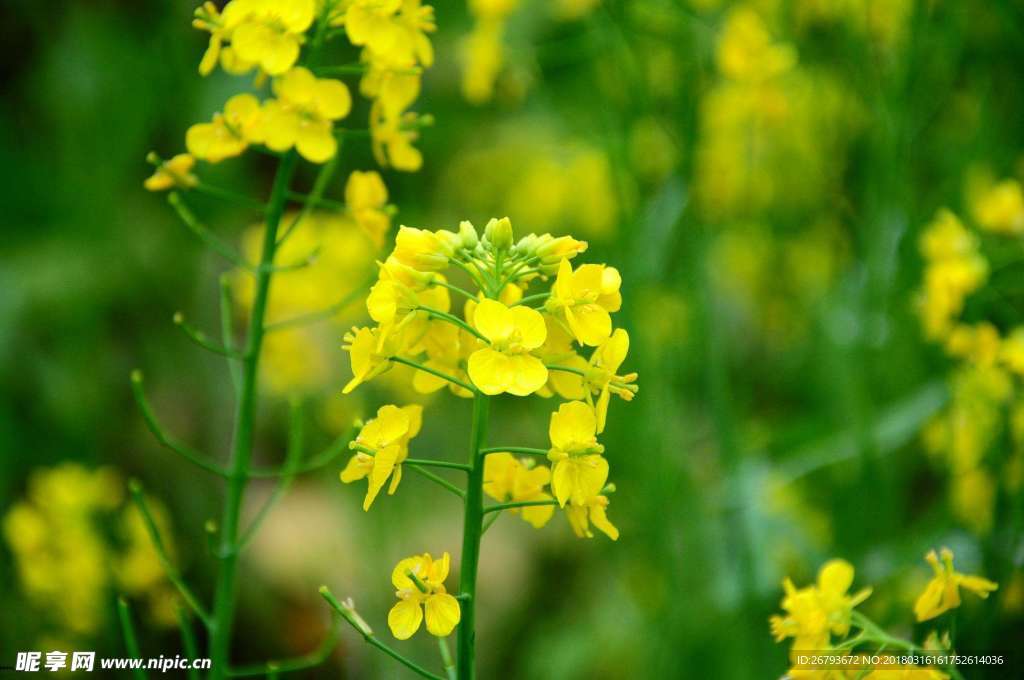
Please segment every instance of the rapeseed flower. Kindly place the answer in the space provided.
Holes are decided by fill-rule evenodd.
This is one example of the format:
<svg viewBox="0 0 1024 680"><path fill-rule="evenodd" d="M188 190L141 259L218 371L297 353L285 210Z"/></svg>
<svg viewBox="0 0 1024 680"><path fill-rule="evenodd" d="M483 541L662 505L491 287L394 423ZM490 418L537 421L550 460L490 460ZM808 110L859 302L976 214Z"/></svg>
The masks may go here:
<svg viewBox="0 0 1024 680"><path fill-rule="evenodd" d="M383 245L385 237L391 226L391 218L387 209L388 191L379 173L375 171L353 171L347 180L344 193L346 206L350 214L356 223L370 238L378 248Z"/></svg>
<svg viewBox="0 0 1024 680"><path fill-rule="evenodd" d="M553 500L552 496L543 490L551 481L551 472L548 467L531 465L532 461L522 461L507 452L489 454L485 461L483 477L483 491L496 501L503 502L538 501ZM554 505L540 505L509 509L514 514L521 514L522 519L538 529L547 524L554 512Z"/></svg>
<svg viewBox="0 0 1024 680"><path fill-rule="evenodd" d="M333 134L333 122L347 116L351 107L351 96L345 84L338 80L316 77L306 68L296 67L273 80L273 90L277 98L267 101L263 106L263 121L265 133L265 142L268 148L281 152L295 147L302 156L313 163L324 163L337 153L337 142Z"/></svg>
<svg viewBox="0 0 1024 680"><path fill-rule="evenodd" d="M422 406L412 405L399 408L393 405L386 405L378 409L377 416L366 423L349 447L358 450L339 475L342 483L350 483L364 478L368 478L368 489L362 506L367 512L379 492L390 477L389 495L394 494L402 478L402 462L407 458L409 441L418 434L422 423Z"/></svg>
<svg viewBox="0 0 1024 680"><path fill-rule="evenodd" d="M786 611L786 616L771 616L770 623L772 633L778 643L789 636L794 638L793 649L822 650L827 649L831 633L844 638L849 631L852 609L870 596L871 588L865 588L851 596L847 594L854 577L854 568L847 561L836 559L828 562L819 570L816 584L798 590L788 577L783 583L785 594L780 606Z"/></svg>
<svg viewBox="0 0 1024 680"><path fill-rule="evenodd" d="M590 523L614 541L619 538L619 530L607 519L607 510L610 501L603 493L585 499L582 505L570 504L564 508L570 524L575 534L581 538L593 538L593 533L590 529Z"/></svg>
<svg viewBox="0 0 1024 680"><path fill-rule="evenodd" d="M439 560L433 560L429 552L404 559L397 564L392 573L392 581L399 601L388 613L388 624L394 637L400 640L408 639L416 632L425 618L427 631L438 637L447 637L458 624L461 618L461 610L458 600L446 591L444 584L449 572L450 556L446 551Z"/></svg>
<svg viewBox="0 0 1024 680"><path fill-rule="evenodd" d="M619 290L621 278L616 268L594 264L585 264L574 270L567 259L563 259L560 264L557 277L545 306L548 312L565 321L577 340L585 345L596 346L607 340L613 330L610 313L620 310L622 299Z"/></svg>
<svg viewBox="0 0 1024 680"><path fill-rule="evenodd" d="M560 506L564 508L568 501L577 506L585 506L589 500L601 493L608 476L608 464L602 455L604 448L596 439L597 419L591 406L579 401L562 403L557 412L552 414L549 427L549 435L552 446L547 456L553 464L551 488Z"/></svg>
<svg viewBox="0 0 1024 680"><path fill-rule="evenodd" d="M548 380L548 370L541 361L529 353L542 345L546 337L546 328L542 315L534 309L523 306L508 307L497 300L484 299L477 305L473 314L473 325L489 342L490 346L479 349L470 356L468 362L468 374L472 381L484 394L493 395L507 392L519 396L524 396L537 392Z"/></svg>
<svg viewBox="0 0 1024 680"><path fill-rule="evenodd" d="M933 549L924 557L933 568L934 575L914 604L915 619L919 622L931 619L961 605L960 588L964 588L983 598L987 598L989 593L998 589L998 584L982 577L962 574L956 571L953 565L954 556L951 550L943 547L938 556Z"/></svg>
<svg viewBox="0 0 1024 680"><path fill-rule="evenodd" d="M242 154L251 144L264 142L263 109L254 95L243 93L231 97L225 104L223 113L216 113L211 122L195 124L189 128L186 134L186 147L192 156L213 163Z"/></svg>
<svg viewBox="0 0 1024 680"><path fill-rule="evenodd" d="M629 348L629 335L624 329L616 329L607 340L594 350L590 360L585 380L590 391L598 395L595 407L597 418L597 434L603 432L605 426L610 397L613 393L626 401L631 401L639 389L635 384L638 374L634 372L623 376L615 375L625 359Z"/></svg>
<svg viewBox="0 0 1024 680"><path fill-rule="evenodd" d="M231 7L240 8L243 13L231 35L231 45L239 60L257 65L269 75L280 75L289 70L297 61L305 33L313 23L315 12L315 0L290 0L283 2L276 0L233 0L225 9L226 15Z"/></svg>
<svg viewBox="0 0 1024 680"><path fill-rule="evenodd" d="M191 172L195 164L195 159L191 154L178 154L166 161L161 161L157 168L151 176L145 180L144 187L150 191L162 191L174 188L190 188L198 185L198 179Z"/></svg>

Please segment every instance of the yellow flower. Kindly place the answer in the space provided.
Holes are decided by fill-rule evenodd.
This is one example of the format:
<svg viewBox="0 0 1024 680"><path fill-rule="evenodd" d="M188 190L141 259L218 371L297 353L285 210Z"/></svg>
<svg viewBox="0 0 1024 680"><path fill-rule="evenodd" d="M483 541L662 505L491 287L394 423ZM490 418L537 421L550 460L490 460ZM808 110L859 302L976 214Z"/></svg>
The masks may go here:
<svg viewBox="0 0 1024 680"><path fill-rule="evenodd" d="M485 299L480 302L473 313L473 326L490 342L490 346L479 349L469 357L468 374L475 385L485 394L494 395L507 392L519 396L525 396L537 391L547 382L548 370L540 360L528 353L542 345L546 337L546 328L542 315L535 310L524 306L509 307L495 300Z"/></svg>
<svg viewBox="0 0 1024 680"><path fill-rule="evenodd" d="M241 60L259 65L267 74L276 75L284 73L294 65L298 58L305 31L312 25L315 11L314 0L291 0L284 2L277 0L233 0L224 11L233 6L242 6L244 14L235 27L231 35L232 48Z"/></svg>
<svg viewBox="0 0 1024 680"><path fill-rule="evenodd" d="M333 135L333 122L348 115L351 107L351 97L345 84L336 79L316 78L308 69L297 67L273 80L273 90L277 98L266 102L263 109L266 146L271 149L280 152L295 147L302 156L313 163L323 163L333 157L337 150L337 143Z"/></svg>
<svg viewBox="0 0 1024 680"><path fill-rule="evenodd" d="M427 360L422 363L428 367L466 382L468 378L466 367L468 358L477 347L476 338L464 330L445 321L431 320L425 333L420 341L426 353ZM424 371L416 371L413 375L412 384L415 391L425 394L435 392L446 386L456 395L464 398L473 396L471 391Z"/></svg>
<svg viewBox="0 0 1024 680"><path fill-rule="evenodd" d="M372 319L379 324L384 332L390 333L392 329L405 331L413 344L426 332L429 317L426 312L417 311L421 306L447 313L451 306L449 290L442 285L446 280L442 274L433 274L428 277L407 276L409 269L390 257L380 268L379 280L371 289L366 301L367 309Z"/></svg>
<svg viewBox="0 0 1024 680"><path fill-rule="evenodd" d="M1024 327L1018 326L1013 329L1001 345L999 358L1001 362L1008 370L1019 375L1024 375Z"/></svg>
<svg viewBox="0 0 1024 680"><path fill-rule="evenodd" d="M344 336L345 345L342 347L349 352L353 376L343 389L343 394L348 394L359 385L376 377L391 367L391 358L406 348L406 336L402 333L388 333L379 328L354 328Z"/></svg>
<svg viewBox="0 0 1024 680"><path fill-rule="evenodd" d="M544 344L535 353L546 364L576 369L579 373L549 369L547 385L538 393L542 396L547 397L557 394L567 400L583 400L588 398L589 393L584 382L584 376L589 366L588 361L574 351L573 344L573 337L566 327L549 314L544 314L547 336Z"/></svg>
<svg viewBox="0 0 1024 680"><path fill-rule="evenodd" d="M189 154L178 154L168 160L160 163L153 175L145 180L144 187L150 191L162 191L177 187L187 188L196 186L198 180L191 172L195 164L195 158Z"/></svg>
<svg viewBox="0 0 1024 680"><path fill-rule="evenodd" d="M598 346L610 336L612 329L610 313L620 310L622 300L619 291L621 278L616 268L593 264L585 264L573 271L568 259L563 259L546 305L547 311L565 320L578 341L585 345Z"/></svg>
<svg viewBox="0 0 1024 680"><path fill-rule="evenodd" d="M607 518L607 508L610 500L603 494L599 494L586 499L583 505L570 505L565 508L567 517L574 532L580 538L592 538L593 534L589 528L591 523L614 541L619 538L619 531Z"/></svg>
<svg viewBox="0 0 1024 680"><path fill-rule="evenodd" d="M397 564L392 574L392 580L399 602L389 611L388 625L396 639L403 640L410 638L419 628L425 617L428 632L439 637L449 636L461 619L461 610L458 600L447 592L443 583L449 574L450 556L446 551L440 560L434 561L429 553L404 559Z"/></svg>
<svg viewBox="0 0 1024 680"><path fill-rule="evenodd" d="M418 116L413 112L400 114L388 111L378 99L371 107L370 116L371 145L376 161L383 167L392 167L399 171L414 172L421 168L423 160L421 152L412 145L418 137Z"/></svg>
<svg viewBox="0 0 1024 680"><path fill-rule="evenodd" d="M735 10L728 17L720 40L718 44L716 58L720 70L729 77L737 80L760 81L779 75L791 69L796 61L796 53L792 46L773 42L770 33L762 20L753 9L743 7Z"/></svg>
<svg viewBox="0 0 1024 680"><path fill-rule="evenodd" d="M813 650L824 650L828 647L830 633L843 637L849 632L852 609L865 600L871 594L871 588L866 588L851 596L847 594L854 577L854 567L844 560L835 559L826 563L819 571L816 584L798 590L788 577L783 583L785 594L780 606L786 611L786 616L771 616L770 621L771 631L777 642L789 637L794 637L794 649Z"/></svg>
<svg viewBox="0 0 1024 680"><path fill-rule="evenodd" d="M385 237L391 226L390 214L385 210L388 198L387 189L379 173L375 171L353 171L348 178L345 189L345 200L346 206L355 221L379 248L383 245Z"/></svg>
<svg viewBox="0 0 1024 680"><path fill-rule="evenodd" d="M585 506L589 500L601 493L608 476L608 464L602 455L604 448L596 440L596 419L593 409L583 402L573 401L562 404L551 417L549 431L552 446L547 457L554 464L551 487L561 507L570 501L577 506Z"/></svg>
<svg viewBox="0 0 1024 680"><path fill-rule="evenodd" d="M954 214L947 210L940 210L921 237L918 248L927 262L923 288L918 302L926 334L929 338L938 339L948 334L956 317L962 312L965 297L983 285L988 275L987 261L978 253L978 241L975 235L968 231Z"/></svg>
<svg viewBox="0 0 1024 680"><path fill-rule="evenodd" d="M402 4L402 0L354 0L349 5L342 19L349 41L355 46L367 46L377 52L386 53L395 47L401 37L401 32L395 17Z"/></svg>
<svg viewBox="0 0 1024 680"><path fill-rule="evenodd" d="M402 478L402 462L408 457L408 442L418 434L422 423L422 406L411 405L400 408L393 405L387 405L378 409L377 416L366 423L349 447L360 450L350 460L340 474L342 483L349 483L368 477L368 488L363 505L364 512L368 510L375 498L389 478L392 479L387 494L394 494Z"/></svg>
<svg viewBox="0 0 1024 680"><path fill-rule="evenodd" d="M551 478L551 470L545 466L532 466L532 460L522 462L506 451L487 455L485 462L483 477L483 490L489 496L499 502L537 501L552 500L552 496L543 490ZM542 528L553 516L554 506L531 506L509 509L514 514L521 514L523 519L535 528Z"/></svg>
<svg viewBox="0 0 1024 680"><path fill-rule="evenodd" d="M262 125L262 111L259 101L252 94L244 93L231 97L225 104L223 113L215 114L211 123L201 123L191 126L186 133L186 147L192 156L214 163L242 154L250 143L259 143L263 142Z"/></svg>
<svg viewBox="0 0 1024 680"><path fill-rule="evenodd" d="M982 229L996 233L1008 235L1024 235L1024 192L1016 179L1007 179L979 190L974 198L972 207L975 218Z"/></svg>
<svg viewBox="0 0 1024 680"><path fill-rule="evenodd" d="M417 271L438 271L446 268L460 242L459 237L455 234L446 230L431 231L409 227L402 225L396 237L393 257L399 262Z"/></svg>
<svg viewBox="0 0 1024 680"><path fill-rule="evenodd" d="M208 1L195 10L195 18L192 23L193 27L211 33L208 47L201 60L199 67L199 73L203 76L209 75L214 69L222 55L223 44L229 41L233 30L244 17L245 11L244 2L232 2L227 5L222 15L214 3Z"/></svg>
<svg viewBox="0 0 1024 680"><path fill-rule="evenodd" d="M960 574L953 567L953 552L945 547L940 550L941 559L932 549L925 557L933 569L934 575L916 601L914 607L915 616L918 622L934 618L949 610L959 607L961 602L959 590L961 586L983 598L987 598L989 593L998 589L998 584L978 576Z"/></svg>
<svg viewBox="0 0 1024 680"><path fill-rule="evenodd" d="M611 393L615 394L626 401L631 401L639 389L634 383L638 376L636 372L621 376L615 374L625 359L629 348L629 335L624 329L616 329L606 341L593 351L585 379L590 390L599 395L595 408L597 419L597 432L600 433L604 430Z"/></svg>

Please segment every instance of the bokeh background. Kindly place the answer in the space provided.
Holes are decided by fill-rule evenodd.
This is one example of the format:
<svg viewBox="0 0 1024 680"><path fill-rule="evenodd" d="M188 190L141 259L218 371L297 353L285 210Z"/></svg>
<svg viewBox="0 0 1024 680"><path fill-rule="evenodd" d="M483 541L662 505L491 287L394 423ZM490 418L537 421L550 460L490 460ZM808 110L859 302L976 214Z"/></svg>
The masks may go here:
<svg viewBox="0 0 1024 680"><path fill-rule="evenodd" d="M992 265L986 285L971 296L961 317L1008 334L1024 317L1024 204L1014 213L1013 183L1024 174L1024 4L1018 0L521 0L494 27L483 3L437 0L436 65L426 73L418 109L435 117L420 142L426 162L418 173L383 172L400 223L437 229L508 214L518 232L570 233L591 243L586 257L621 269L625 304L617 320L634 338L626 367L640 373L641 395L631 403L613 403L604 441L617 487L609 515L622 531L620 541L576 539L560 516L541 532L506 516L484 538L479 636L482 678L771 678L784 674L788 653L767 631L787 574L804 585L831 556L848 559L875 593L861 609L895 632L920 639L927 628L913 625L912 601L931 573L921 556L931 547L952 546L960 567L1001 583L988 601L966 596L956 634L961 653L1019 652L1024 635L1024 506L1021 499L1019 376L1007 368L998 396L977 385L978 353L949 351L924 333L918 309L924 269L918 238L942 206L957 212ZM186 577L207 597L213 580L203 523L219 513L222 487L154 442L132 401L129 372L144 369L151 398L170 430L204 450L225 456L233 407L223 359L199 351L170 322L178 309L200 328L218 329L218 275L229 270L183 228L161 196L143 191L147 152L177 153L187 125L207 118L239 84L227 76L197 77L205 36L190 28L191 2L7 0L0 27L0 225L0 515L35 504L42 552L27 563L7 533L0 550L0 652L56 647L121 653L113 598L128 592L142 620L143 650L153 656L180 652L171 597L124 497L125 479L137 476L152 497ZM392 564L412 552L459 550L460 510L416 477L364 515L360 491L336 479L342 462L294 484L244 558L234 659L240 663L304 653L321 640L329 616L315 590L322 583L353 598L372 626L385 632ZM412 455L462 458L468 436L469 404L446 393L423 400L389 379L341 397L348 370L340 334L366 315L357 301L331 322L274 341L266 356L256 457L270 465L284 456L289 395L302 395L312 445L326 445L353 420L389 400L425 401L425 424ZM326 305L362 284L377 253L350 225L340 225L335 249L301 304ZM494 407L491 441L545 446L549 402L503 398ZM326 665L305 677L396 677L396 668L348 631ZM269 187L273 159L255 156L217 166L211 180L259 196ZM224 239L243 245L254 214L227 202L196 198L195 208ZM343 170L375 168L367 140L353 139L342 150ZM1010 227L993 229L984 216L985 201L999 201ZM250 515L272 487L254 482L246 507ZM431 639L409 641L410 653L433 660ZM1009 677L1005 671L976 668L967 677ZM1009 179L1008 199L985 193ZM341 177L327 192L341 198Z"/></svg>

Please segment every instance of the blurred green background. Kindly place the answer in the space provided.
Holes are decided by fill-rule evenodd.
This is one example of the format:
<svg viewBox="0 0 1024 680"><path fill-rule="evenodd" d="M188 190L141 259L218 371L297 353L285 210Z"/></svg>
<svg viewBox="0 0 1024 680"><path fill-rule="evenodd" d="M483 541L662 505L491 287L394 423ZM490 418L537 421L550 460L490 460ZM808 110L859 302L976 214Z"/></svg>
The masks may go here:
<svg viewBox="0 0 1024 680"><path fill-rule="evenodd" d="M1023 3L1017 0L670 0L519 2L503 31L504 62L488 94L462 82L474 18L462 1L437 0L436 65L427 72L417 109L436 118L420 139L425 163L419 173L383 172L399 223L436 229L507 214L518 232L570 233L591 243L585 258L620 268L625 304L617 320L634 338L625 369L639 371L641 392L632 403L613 402L604 440L616 487L609 515L623 533L619 541L577 540L561 517L539 532L507 516L483 539L479 643L482 678L779 678L787 667L787 646L773 643L766 620L777 609L783 576L805 585L831 556L848 559L875 593L861 608L896 633L921 638L927 627L912 627L911 603L931 572L921 557L931 547L952 546L963 571L994 578L1002 587L985 602L966 595L956 637L961 653L1019 651L1024 634L1024 519L1006 405L984 457L992 488L956 497L948 463L927 454L921 433L950 403L949 376L961 362L924 337L914 303L923 275L917 237L941 206L971 216L966 182L978 173L1013 179L1024 173ZM177 558L202 595L209 595L213 574L202 525L219 513L221 486L157 445L134 407L127 375L141 367L153 402L172 431L203 449L226 456L233 407L224 361L197 349L170 322L179 309L201 328L217 329L217 277L226 268L183 229L161 196L143 191L147 152L178 153L188 124L209 118L239 81L195 74L206 37L190 28L191 3L9 0L0 27L0 160L3 237L0 264L0 514L27 494L33 472L69 461L139 479L165 508ZM240 663L303 653L321 639L328 615L315 589L326 582L338 596L351 595L372 626L384 632L392 564L414 551L458 552L460 510L415 478L364 515L360 491L337 482L341 463L295 484L244 559L234 659ZM67 615L28 598L6 542L0 546L1 658L49 644L119 654L113 586L104 591L94 629L76 632ZM322 358L303 387L314 445L326 445L352 419L404 394L376 385L341 398L348 362L340 347L341 331L364 316L358 303L314 339ZM1009 262L983 301L968 305L964 318L1012 329L1024 316L1021 236L984 236L982 246L989 259ZM424 430L412 450L460 458L468 437L469 404L445 393L427 401ZM550 402L505 397L493 409L491 441L544 447ZM309 677L395 677L396 669L346 630L336 653ZM270 389L262 397L256 456L265 464L280 460L286 441L287 399ZM265 196L273 159L253 156L216 167L217 183ZM224 238L237 243L255 216L227 203L197 198L195 208ZM143 627L143 649L152 656L177 654L181 643L155 607ZM367 140L355 139L342 150L343 171L374 168ZM425 659L436 653L429 639L413 639L407 649ZM246 510L253 511L271 487L254 483ZM1009 677L1004 670L971 669L966 677ZM328 194L342 195L341 175Z"/></svg>

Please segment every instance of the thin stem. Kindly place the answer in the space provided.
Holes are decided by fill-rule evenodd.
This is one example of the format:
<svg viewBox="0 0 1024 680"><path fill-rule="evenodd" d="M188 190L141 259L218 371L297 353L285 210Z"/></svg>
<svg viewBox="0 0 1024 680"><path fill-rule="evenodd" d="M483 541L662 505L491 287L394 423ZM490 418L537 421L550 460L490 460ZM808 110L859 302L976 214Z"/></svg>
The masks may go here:
<svg viewBox="0 0 1024 680"><path fill-rule="evenodd" d="M411 465L410 469L424 477L438 484L462 499L466 499L466 492L441 477L422 468L416 465Z"/></svg>
<svg viewBox="0 0 1024 680"><path fill-rule="evenodd" d="M222 274L220 278L220 309L222 342L224 346L234 354L237 354L233 317L233 303L230 278L227 274ZM228 362L231 379L235 394L239 394L241 379L241 366L239 360L229 357Z"/></svg>
<svg viewBox="0 0 1024 680"><path fill-rule="evenodd" d="M216 475L223 477L227 477L227 472L220 466L207 460L205 456L194 449L176 439L165 431L156 418L142 388L143 378L142 372L137 370L132 372L131 379L133 395L146 423L148 428L160 444L180 455L197 466Z"/></svg>
<svg viewBox="0 0 1024 680"><path fill-rule="evenodd" d="M527 447L511 446L506 447L488 447L480 450L481 455L485 455L504 452L543 456L547 456L549 451L545 449Z"/></svg>
<svg viewBox="0 0 1024 680"><path fill-rule="evenodd" d="M461 319L449 313L423 306L417 306L414 310L422 311L428 314L429 316L443 320L453 324L468 332L484 342L490 344L490 341L485 336Z"/></svg>
<svg viewBox="0 0 1024 680"><path fill-rule="evenodd" d="M127 653L130 658L137 659L142 659L141 654L128 603L123 597L119 597L117 603L118 614ZM132 674L134 678L144 680L148 677L145 671L140 668L132 668Z"/></svg>
<svg viewBox="0 0 1024 680"><path fill-rule="evenodd" d="M478 288L482 291L486 290L483 280L480 277L479 273L465 263L457 259L452 259L451 262L464 271L471 279Z"/></svg>
<svg viewBox="0 0 1024 680"><path fill-rule="evenodd" d="M323 197L315 198L308 194L294 191L288 191L288 197L290 200L302 203L312 203L313 205L332 209L341 212L347 211L347 206L343 202Z"/></svg>
<svg viewBox="0 0 1024 680"><path fill-rule="evenodd" d="M236 266L251 273L254 271L254 267L249 263L229 245L216 236L212 231L200 222L185 204L181 196L176 192L171 192L168 196L168 201L175 210L186 227L205 243L209 248Z"/></svg>
<svg viewBox="0 0 1024 680"><path fill-rule="evenodd" d="M474 386L459 379L427 366L419 363L413 360L397 356L393 356L389 359L396 363L400 363L431 374L474 393L478 393L478 391Z"/></svg>
<svg viewBox="0 0 1024 680"><path fill-rule="evenodd" d="M277 247L281 247L302 221L306 219L316 203L320 200L337 167L340 156L340 148L335 155L320 167L312 189L302 209L288 226L277 242Z"/></svg>
<svg viewBox="0 0 1024 680"><path fill-rule="evenodd" d="M296 469L302 458L305 445L305 434L303 412L303 405L300 399L294 397L290 402L290 418L289 443L281 476L278 483L265 503L259 510L238 542L238 551L243 550L252 540L265 518L288 490L296 475Z"/></svg>
<svg viewBox="0 0 1024 680"><path fill-rule="evenodd" d="M321 245L317 245L307 256L293 263L285 265L275 265L265 268L276 273L283 273L297 271L308 267L315 263L319 257L321 252Z"/></svg>
<svg viewBox="0 0 1024 680"><path fill-rule="evenodd" d="M540 501L519 501L502 503L489 506L483 509L484 514L499 512L506 509L540 506L557 506L558 502L554 500L544 500Z"/></svg>
<svg viewBox="0 0 1024 680"><path fill-rule="evenodd" d="M188 658L193 660L199 657L197 641L188 610L180 605L177 608L177 617L182 639L183 650ZM190 666L187 672L188 680L199 680L200 676L198 670Z"/></svg>
<svg viewBox="0 0 1024 680"><path fill-rule="evenodd" d="M457 680L457 672L454 660L451 654L446 638L442 637L437 637L439 651L446 674L449 680Z"/></svg>
<svg viewBox="0 0 1024 680"><path fill-rule="evenodd" d="M333 615L330 627L325 638L316 649L305 655L289 659L269 661L265 663L232 668L227 671L227 677L250 677L262 675L276 675L308 669L318 666L326 660L337 645L340 629L340 618Z"/></svg>
<svg viewBox="0 0 1024 680"><path fill-rule="evenodd" d="M201 347L209 351L226 357L230 359L240 359L241 355L236 351L226 348L211 341L204 332L195 328L188 323L181 312L176 312L173 317L173 323L182 330L184 334L196 344Z"/></svg>
<svg viewBox="0 0 1024 680"><path fill-rule="evenodd" d="M488 530L497 520L501 515L501 509L491 514L484 519L482 524L481 535L485 534Z"/></svg>
<svg viewBox="0 0 1024 680"><path fill-rule="evenodd" d="M357 631L362 635L365 641L396 660L400 663L421 676L433 680L446 680L441 676L437 675L425 669L384 643L378 640L369 627L355 612L351 604L342 604L336 599L326 586L322 586L319 590L320 594L331 607L336 611Z"/></svg>
<svg viewBox="0 0 1024 680"><path fill-rule="evenodd" d="M375 275L365 283L352 291L336 303L324 309L269 324L264 327L264 332L268 333L311 324L321 321L329 320L354 302L362 297L365 290L377 279Z"/></svg>
<svg viewBox="0 0 1024 680"><path fill-rule="evenodd" d="M343 453L349 450L348 446L355 433L355 428L351 428L347 433L340 436L325 450L309 459L306 463L298 466L288 473L284 468L274 469L267 469L259 468L249 470L249 479L261 479L282 477L288 474L296 476L317 470L327 466Z"/></svg>
<svg viewBox="0 0 1024 680"><path fill-rule="evenodd" d="M468 472L471 468L467 465L462 463L425 459L407 458L403 463L417 466L449 468L462 470Z"/></svg>
<svg viewBox="0 0 1024 680"><path fill-rule="evenodd" d="M440 280L432 280L432 285L441 286L458 293L470 300L476 300L477 298L474 294L459 286Z"/></svg>
<svg viewBox="0 0 1024 680"><path fill-rule="evenodd" d="M524 305L533 302L543 301L547 300L550 296L550 292L546 292L544 293L540 293L527 296L520 299L517 304Z"/></svg>
<svg viewBox="0 0 1024 680"><path fill-rule="evenodd" d="M141 485L138 481L133 479L129 483L129 490L133 500L141 516L160 563L166 572L168 578L181 594L183 599L192 609L205 625L210 626L212 622L209 614L201 604L197 596L186 583L178 570L171 561L154 519L145 500Z"/></svg>
<svg viewBox="0 0 1024 680"><path fill-rule="evenodd" d="M584 377L587 375L585 371L578 369L570 367L555 365L548 365L545 367L549 370L571 373Z"/></svg>
<svg viewBox="0 0 1024 680"><path fill-rule="evenodd" d="M248 479L253 446L260 352L262 348L264 325L272 272L261 268L255 274L255 291L244 355L240 393L236 409L229 478L220 528L220 563L214 597L213 625L210 637L211 680L221 680L227 668L236 602L236 581L238 562L237 544L241 507ZM297 154L292 151L284 156L278 168L267 207L260 265L272 265L276 251L277 233L287 200L286 194L297 163Z"/></svg>
<svg viewBox="0 0 1024 680"><path fill-rule="evenodd" d="M219 187L207 184L200 181L191 187L191 188L198 192L226 201L261 210L265 209L264 204L257 199Z"/></svg>
<svg viewBox="0 0 1024 680"><path fill-rule="evenodd" d="M482 529L483 507L482 489L483 483L483 458L480 453L486 439L488 422L489 398L477 392L474 399L473 414L468 461L470 469L466 492L459 591L466 598L461 607L462 613L458 633L457 658L458 677L462 680L473 680L475 676L475 621L476 585Z"/></svg>

